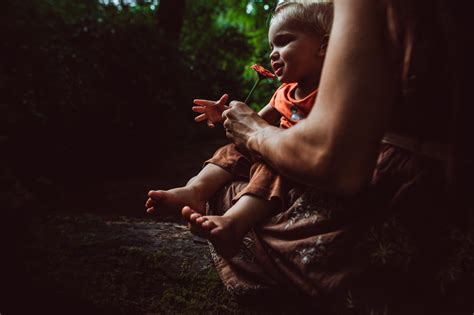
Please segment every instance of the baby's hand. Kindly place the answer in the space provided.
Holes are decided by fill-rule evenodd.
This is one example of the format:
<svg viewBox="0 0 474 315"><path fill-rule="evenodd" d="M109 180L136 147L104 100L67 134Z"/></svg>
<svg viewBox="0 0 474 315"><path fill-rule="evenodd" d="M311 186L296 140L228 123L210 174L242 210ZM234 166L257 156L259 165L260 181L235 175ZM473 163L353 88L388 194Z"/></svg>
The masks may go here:
<svg viewBox="0 0 474 315"><path fill-rule="evenodd" d="M221 123L225 120L222 117L222 112L229 107L225 105L228 99L228 95L224 94L218 101L213 101L200 99L196 99L192 102L197 105L192 107L193 112L202 113L195 118L195 122L200 122L206 120L209 127L213 128L215 123Z"/></svg>

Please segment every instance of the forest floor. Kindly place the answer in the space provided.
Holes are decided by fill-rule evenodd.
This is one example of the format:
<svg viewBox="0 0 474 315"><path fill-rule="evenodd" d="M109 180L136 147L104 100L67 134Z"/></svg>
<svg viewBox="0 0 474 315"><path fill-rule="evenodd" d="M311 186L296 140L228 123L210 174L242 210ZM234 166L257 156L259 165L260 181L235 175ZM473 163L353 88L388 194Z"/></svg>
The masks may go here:
<svg viewBox="0 0 474 315"><path fill-rule="evenodd" d="M44 313L49 314L133 314L156 313L160 314L203 313L270 313L275 314L294 313L289 304L284 307L275 303L240 303L226 291L212 263L207 242L192 235L179 215L174 211L164 209L158 216L145 215L144 202L149 188L169 188L185 184L186 180L198 172L204 160L222 143L218 142L204 147L191 146L168 154L168 162L161 165L153 172L160 175L138 179L106 179L75 188L64 189L57 193L58 198L27 213L19 214L13 221L22 223L11 226L12 248L6 247L5 252L11 251L4 270L11 271L6 284L9 289L8 300L0 301L0 314Z"/></svg>

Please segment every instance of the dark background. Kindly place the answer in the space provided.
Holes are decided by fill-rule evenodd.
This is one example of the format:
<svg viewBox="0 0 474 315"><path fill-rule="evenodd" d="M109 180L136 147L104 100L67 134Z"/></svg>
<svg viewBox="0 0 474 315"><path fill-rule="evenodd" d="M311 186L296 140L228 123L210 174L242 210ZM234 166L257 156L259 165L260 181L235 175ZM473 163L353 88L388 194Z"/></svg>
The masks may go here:
<svg viewBox="0 0 474 315"><path fill-rule="evenodd" d="M177 1L37 0L17 1L7 0L2 2L2 14L0 29L1 47L0 96L0 143L2 150L1 180L7 189L2 192L2 200L10 210L33 205L41 208L68 209L100 206L101 211L121 212L131 215L143 215L142 209L130 204L120 209L107 209L105 202L112 186L119 182L125 185L120 193L122 199L130 193L126 181L151 185L155 183L166 188L184 184L185 179L198 170L202 162L225 138L221 128L210 130L203 124L196 124L191 109L193 98L217 99L224 93L229 93L231 99L244 99L257 76L249 67L254 63L268 64L268 48L266 32L269 15L276 1ZM267 103L275 84L261 84L250 104L257 108ZM143 188L139 203L141 207L145 192Z"/></svg>
<svg viewBox="0 0 474 315"><path fill-rule="evenodd" d="M144 203L149 189L165 189L182 185L199 170L202 164L226 139L221 127L210 129L194 122L195 115L191 110L193 98L217 99L225 92L233 99L244 99L258 76L249 67L256 62L268 67L267 23L277 1L197 0L130 0L118 1L96 0L3 0L0 6L0 126L1 278L2 295L0 301L0 313L4 314L6 304L10 311L22 313L21 309L51 312L50 303L61 305L69 312L91 300L88 291L102 292L111 285L115 302L104 302L110 312L124 305L118 298L117 280L94 286L89 283L106 279L100 269L111 262L101 260L107 251L114 262L121 259L123 268L114 269L114 277L131 276L130 270L145 270L154 265L136 265L136 254L127 256L110 244L101 249L96 244L109 244L115 233L125 233L121 230L99 234L101 229L111 228L103 222L116 222L134 227L145 224L132 219L159 221L180 222L179 214L170 211L151 217L145 214ZM268 101L277 83L264 82L253 95L250 103L256 110ZM145 307L157 309L150 294L150 300L127 308L133 311ZM123 242L138 247L137 235L128 233ZM88 280L81 286L70 274L83 273ZM146 285L136 285L137 290L145 290ZM179 303L171 302L178 310L183 308ZM147 251L143 250L143 259L149 259ZM122 280L132 288L134 282ZM104 217L81 217L85 214ZM170 294L173 300L180 294Z"/></svg>
<svg viewBox="0 0 474 315"><path fill-rule="evenodd" d="M195 276L207 248L200 248L183 232L179 215L168 208L156 216L145 215L144 204L148 190L181 186L200 169L202 164L226 139L221 126L212 129L194 122L195 115L191 110L193 98L217 99L225 92L233 99L243 100L257 78L250 66L256 62L268 68L267 28L270 14L276 5L275 0L4 0L0 4L0 269L0 314L47 313L64 314L170 312L241 312L242 308L232 304L209 261L205 271ZM447 270L446 283L455 283L454 279L462 278L462 285L443 288L458 305L472 304L467 287L472 287L472 250L474 235L471 231L455 236L463 246L458 251L471 277L462 277L460 269ZM268 102L278 82L262 82L249 102L255 110ZM269 303L257 302L266 312L273 304L275 313L285 313L274 298ZM166 239L168 228L177 235L169 244ZM175 251L181 240L186 251ZM150 231L160 231L158 236L149 237Z"/></svg>

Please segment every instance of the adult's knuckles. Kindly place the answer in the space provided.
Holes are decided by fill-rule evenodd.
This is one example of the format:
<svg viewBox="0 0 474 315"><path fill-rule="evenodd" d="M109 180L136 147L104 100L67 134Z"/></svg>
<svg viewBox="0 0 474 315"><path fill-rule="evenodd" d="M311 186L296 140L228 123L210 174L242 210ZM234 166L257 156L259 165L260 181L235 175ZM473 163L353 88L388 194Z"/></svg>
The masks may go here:
<svg viewBox="0 0 474 315"><path fill-rule="evenodd" d="M246 106L245 104L239 101L234 101L230 102L230 107L238 108L242 108Z"/></svg>
<svg viewBox="0 0 474 315"><path fill-rule="evenodd" d="M239 101L236 105L236 109L237 108L240 110L244 109L246 106L244 103L240 102Z"/></svg>

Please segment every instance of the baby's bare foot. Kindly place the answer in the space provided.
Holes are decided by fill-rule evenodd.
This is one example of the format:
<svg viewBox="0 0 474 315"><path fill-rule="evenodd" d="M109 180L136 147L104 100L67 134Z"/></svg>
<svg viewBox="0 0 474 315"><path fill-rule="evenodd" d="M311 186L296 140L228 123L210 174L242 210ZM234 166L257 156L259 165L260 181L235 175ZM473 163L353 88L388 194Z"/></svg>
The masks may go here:
<svg viewBox="0 0 474 315"><path fill-rule="evenodd" d="M188 206L186 206L182 208L182 216L187 222L188 220L188 226L191 232L196 235L203 238L208 238L205 236L209 233L208 232L201 229L200 224L196 223L196 219L203 217L201 214L192 209Z"/></svg>
<svg viewBox="0 0 474 315"><path fill-rule="evenodd" d="M206 206L206 201L203 196L199 192L199 190L191 186L187 186L166 190L156 190L148 192L148 199L145 205L148 213L152 213L156 212L157 208L164 207L168 207L177 209L181 209L183 206L188 205L192 207L199 213L204 213Z"/></svg>
<svg viewBox="0 0 474 315"><path fill-rule="evenodd" d="M204 216L196 212L191 207L183 207L182 214L183 218L188 221L190 230L194 234L198 236L209 240L213 245L218 254L227 259L234 257L239 251L245 231L240 231L234 218L223 216Z"/></svg>

